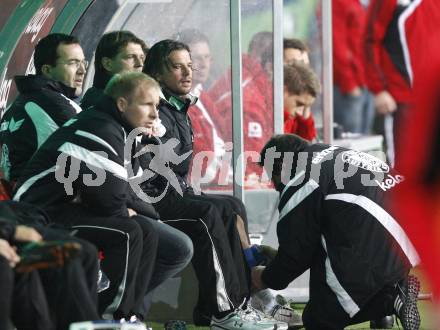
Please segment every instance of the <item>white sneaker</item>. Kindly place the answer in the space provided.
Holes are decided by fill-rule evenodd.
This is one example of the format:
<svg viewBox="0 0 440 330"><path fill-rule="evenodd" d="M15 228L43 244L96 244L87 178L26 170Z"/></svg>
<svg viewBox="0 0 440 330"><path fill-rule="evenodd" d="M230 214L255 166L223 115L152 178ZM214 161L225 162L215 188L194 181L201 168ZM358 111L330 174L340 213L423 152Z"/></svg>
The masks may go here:
<svg viewBox="0 0 440 330"><path fill-rule="evenodd" d="M258 292L252 295L251 300L251 305L255 308L266 314L270 314L270 313L275 305L277 305L277 302L274 295L272 290L270 289L266 289Z"/></svg>
<svg viewBox="0 0 440 330"><path fill-rule="evenodd" d="M253 305L248 305L247 310L246 308L245 312L255 315L255 318L257 318L264 322L277 324L276 325L276 329L281 330L287 330L289 326L288 325L285 321L276 319L270 315L259 310L253 307L251 306Z"/></svg>
<svg viewBox="0 0 440 330"><path fill-rule="evenodd" d="M223 318L219 319L212 317L211 324L211 330L287 330L288 328L286 323L279 322L273 319L267 318L262 316L259 312L255 311L255 309L249 307L244 310L240 308L229 314Z"/></svg>
<svg viewBox="0 0 440 330"><path fill-rule="evenodd" d="M288 324L289 328L298 328L303 326L302 317L299 313L295 312L291 307L279 305L277 303L270 314L274 319L280 321L285 322Z"/></svg>
<svg viewBox="0 0 440 330"><path fill-rule="evenodd" d="M252 306L258 310L278 321L287 323L289 328L291 327L296 328L303 326L302 318L300 314L294 311L288 304L286 300L282 296L278 295L276 297L272 294L272 290L263 290L253 295L251 301Z"/></svg>
<svg viewBox="0 0 440 330"><path fill-rule="evenodd" d="M97 330L101 329L106 330L147 330L146 326L141 323L122 323L119 321L100 320L98 321L94 321L78 322L70 324L69 330Z"/></svg>

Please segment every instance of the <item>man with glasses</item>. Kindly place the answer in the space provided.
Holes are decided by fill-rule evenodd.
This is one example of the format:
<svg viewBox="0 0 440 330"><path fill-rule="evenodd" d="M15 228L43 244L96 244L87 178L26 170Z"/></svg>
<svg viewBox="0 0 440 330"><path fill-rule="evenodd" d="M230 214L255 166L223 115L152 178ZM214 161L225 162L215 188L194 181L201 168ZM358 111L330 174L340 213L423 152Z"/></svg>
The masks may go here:
<svg viewBox="0 0 440 330"><path fill-rule="evenodd" d="M0 130L0 142L2 146L1 167L5 179L13 183L19 178L27 162L46 139L69 119L82 110L73 100L82 93L82 86L88 63L85 58L81 47L77 38L68 35L55 33L51 34L40 40L35 49L33 58L36 71L35 75L15 76L15 83L20 94L5 114L2 120Z"/></svg>

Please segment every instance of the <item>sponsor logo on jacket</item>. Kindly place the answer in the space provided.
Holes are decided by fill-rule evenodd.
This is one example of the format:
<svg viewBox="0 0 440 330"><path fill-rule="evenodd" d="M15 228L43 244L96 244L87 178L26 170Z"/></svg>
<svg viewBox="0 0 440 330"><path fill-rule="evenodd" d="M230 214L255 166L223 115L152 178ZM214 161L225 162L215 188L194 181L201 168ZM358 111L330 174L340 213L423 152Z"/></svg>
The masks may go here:
<svg viewBox="0 0 440 330"><path fill-rule="evenodd" d="M375 181L380 188L384 191L386 191L394 187L405 180L404 176L400 175L392 175L388 174L386 178L381 182L380 182L377 180L375 180Z"/></svg>
<svg viewBox="0 0 440 330"><path fill-rule="evenodd" d="M383 161L367 153L362 152L353 150L349 150L351 151L346 151L342 153L342 158L343 162L347 163L354 166L370 171L382 173L388 173L390 169L388 165Z"/></svg>
<svg viewBox="0 0 440 330"><path fill-rule="evenodd" d="M248 136L252 138L260 138L263 136L263 132L262 127L259 122L249 122L248 125Z"/></svg>
<svg viewBox="0 0 440 330"><path fill-rule="evenodd" d="M327 148L316 154L317 155L313 157L312 162L313 164L317 164L321 162L326 156L330 154L335 150L339 148L340 147L334 146L330 146L332 147Z"/></svg>

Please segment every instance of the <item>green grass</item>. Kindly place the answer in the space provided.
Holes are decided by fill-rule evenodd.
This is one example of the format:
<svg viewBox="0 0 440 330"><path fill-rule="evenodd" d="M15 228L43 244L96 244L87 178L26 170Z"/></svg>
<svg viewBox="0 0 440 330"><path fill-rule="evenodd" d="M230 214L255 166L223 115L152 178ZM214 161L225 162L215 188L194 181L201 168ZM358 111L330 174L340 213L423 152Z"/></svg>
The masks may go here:
<svg viewBox="0 0 440 330"><path fill-rule="evenodd" d="M164 328L163 324L157 323L152 323L147 325L152 328L154 330L163 330ZM199 330L209 330L209 327L198 327L191 324L187 324L187 329L190 330L196 329Z"/></svg>
<svg viewBox="0 0 440 330"><path fill-rule="evenodd" d="M432 319L433 312L432 309L432 303L429 301L419 301L418 305L421 316L421 321L422 319L420 330L431 330L435 329ZM345 329L369 329L369 321L364 323L350 326ZM153 330L163 330L164 328L163 323L149 323L149 326L153 328ZM187 330L209 330L209 327L198 327L191 324L187 324ZM399 328L396 323L392 329L402 329L401 327ZM295 306L300 308L303 306L297 305Z"/></svg>
<svg viewBox="0 0 440 330"><path fill-rule="evenodd" d="M421 324L420 329L423 330L431 330L435 329L435 326L433 325L432 316L431 316L433 312L432 309L432 303L428 301L419 301L418 305L419 307L419 311L421 315ZM369 322L364 323L347 327L346 329L369 329ZM399 328L395 323L393 329L402 329L402 327Z"/></svg>
<svg viewBox="0 0 440 330"><path fill-rule="evenodd" d="M421 315L421 330L434 330L435 328L433 320L434 313L433 309L433 305L431 301L427 300L423 300L418 302L419 311ZM430 286L424 275L424 271L417 267L410 272L418 277L421 283L421 293L427 293L431 292ZM369 321L364 323L350 326L345 329L369 329ZM147 324L154 329L152 330L163 330L164 328L163 323L157 323L152 322ZM197 327L191 324L187 324L187 330L209 330L209 327ZM295 304L290 306L300 313L301 313L305 305L299 304ZM400 326L400 328L395 324L393 329L402 329ZM169 314L171 315L170 319L172 319L172 313Z"/></svg>
<svg viewBox="0 0 440 330"><path fill-rule="evenodd" d="M433 314L432 307L432 303L428 301L420 301L418 305L419 305L419 309L421 316L421 321L422 319L420 330L428 330L435 329L433 324L431 315ZM364 323L350 326L345 329L369 329L369 321ZM163 330L164 328L163 323L151 323L148 325L154 329L152 330ZM209 327L198 327L188 323L187 328L189 330L209 330ZM401 329L395 323L393 329ZM297 306L300 307L302 306Z"/></svg>

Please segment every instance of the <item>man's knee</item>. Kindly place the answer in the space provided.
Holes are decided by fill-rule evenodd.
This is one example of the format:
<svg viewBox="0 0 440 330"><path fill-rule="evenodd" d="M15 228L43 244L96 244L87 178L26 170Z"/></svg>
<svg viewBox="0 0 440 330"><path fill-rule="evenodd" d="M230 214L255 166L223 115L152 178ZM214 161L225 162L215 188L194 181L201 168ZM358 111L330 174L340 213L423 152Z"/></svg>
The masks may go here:
<svg viewBox="0 0 440 330"><path fill-rule="evenodd" d="M139 226L142 232L143 244L145 248L146 245L150 249L157 249L157 248L159 244L159 234L156 229L155 220L144 216L134 216L133 218L132 216L132 221L136 221Z"/></svg>
<svg viewBox="0 0 440 330"><path fill-rule="evenodd" d="M176 257L176 263L183 264L188 264L192 258L194 251L193 243L192 242L188 235L184 234L183 232L177 231L175 232L177 232L175 236L176 254L175 259Z"/></svg>
<svg viewBox="0 0 440 330"><path fill-rule="evenodd" d="M233 196L232 195L229 199L235 212L239 214L242 217L244 217L246 210L244 203L239 199Z"/></svg>
<svg viewBox="0 0 440 330"><path fill-rule="evenodd" d="M117 232L121 234L121 235L115 235L115 241L116 242L129 240L130 243L138 242L142 242L143 234L142 228L141 227L137 222L132 219L120 219L120 223L118 223L115 227L113 224L112 228ZM119 238L118 240L116 236Z"/></svg>
<svg viewBox="0 0 440 330"><path fill-rule="evenodd" d="M81 246L81 252L80 256L81 256L82 263L86 271L88 270L85 268L90 268L97 269L98 267L98 251L94 244L91 243L85 240L80 239L78 238L74 238L74 241L80 244Z"/></svg>

